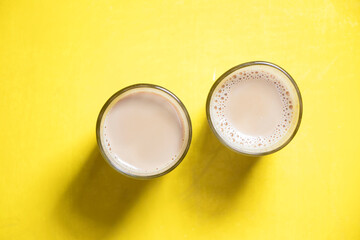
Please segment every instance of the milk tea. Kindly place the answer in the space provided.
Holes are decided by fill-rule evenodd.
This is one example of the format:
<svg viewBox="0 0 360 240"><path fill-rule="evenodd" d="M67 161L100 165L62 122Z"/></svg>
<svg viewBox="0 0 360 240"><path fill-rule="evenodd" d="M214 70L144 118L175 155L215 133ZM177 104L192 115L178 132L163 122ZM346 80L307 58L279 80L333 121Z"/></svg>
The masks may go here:
<svg viewBox="0 0 360 240"><path fill-rule="evenodd" d="M151 88L138 88L125 93L121 95L110 104L103 121L102 134L102 144L108 158L115 167L125 174L136 176L151 176L163 173L170 168L175 165L182 156L189 140L189 123L182 109L172 96L160 90Z"/></svg>
<svg viewBox="0 0 360 240"><path fill-rule="evenodd" d="M256 154L270 152L284 144L293 134L296 128L298 122L300 111L299 97L296 85L289 78L286 74L278 69L271 66L258 64L247 66L236 70L230 73L220 81L210 96L210 101L208 110L213 128L221 139L229 146L235 150L243 153Z"/></svg>

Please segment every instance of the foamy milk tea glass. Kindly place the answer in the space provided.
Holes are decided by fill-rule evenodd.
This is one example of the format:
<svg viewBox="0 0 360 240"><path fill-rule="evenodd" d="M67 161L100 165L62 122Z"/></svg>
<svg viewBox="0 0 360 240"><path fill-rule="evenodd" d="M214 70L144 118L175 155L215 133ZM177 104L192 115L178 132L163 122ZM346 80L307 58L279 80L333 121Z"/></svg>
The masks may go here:
<svg viewBox="0 0 360 240"><path fill-rule="evenodd" d="M224 145L237 152L242 154L256 156L269 154L278 151L288 144L294 137L300 125L302 114L302 98L298 87L294 80L285 70L278 66L268 62L257 61L241 64L232 68L219 77L219 78L213 85L208 95L206 106L207 119L210 127L216 136Z"/></svg>
<svg viewBox="0 0 360 240"><path fill-rule="evenodd" d="M131 177L143 179L158 177L170 172L180 163L185 156L189 148L192 135L192 129L190 117L185 107L178 97L168 90L160 86L149 84L136 84L125 88L119 91L109 98L101 110L97 122L96 128L97 142L102 155L113 168L123 174Z"/></svg>

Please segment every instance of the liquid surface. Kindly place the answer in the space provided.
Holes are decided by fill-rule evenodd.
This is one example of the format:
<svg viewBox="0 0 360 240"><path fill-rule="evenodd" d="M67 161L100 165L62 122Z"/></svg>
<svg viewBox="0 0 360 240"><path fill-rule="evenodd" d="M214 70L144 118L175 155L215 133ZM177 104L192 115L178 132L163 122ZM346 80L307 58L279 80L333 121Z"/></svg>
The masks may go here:
<svg viewBox="0 0 360 240"><path fill-rule="evenodd" d="M256 65L239 69L226 77L216 88L211 99L210 108L211 117L214 127L219 135L232 147L241 151L259 152L271 150L286 140L294 129L295 118L298 116L298 99L295 90L291 85L288 78L280 71L269 66Z"/></svg>
<svg viewBox="0 0 360 240"><path fill-rule="evenodd" d="M184 126L178 111L172 103L163 96L151 92L139 91L126 96L116 102L108 112L105 119L104 128L104 143L108 152L116 163L121 165L130 172L141 173L148 173L160 171L173 163L181 153L184 140Z"/></svg>

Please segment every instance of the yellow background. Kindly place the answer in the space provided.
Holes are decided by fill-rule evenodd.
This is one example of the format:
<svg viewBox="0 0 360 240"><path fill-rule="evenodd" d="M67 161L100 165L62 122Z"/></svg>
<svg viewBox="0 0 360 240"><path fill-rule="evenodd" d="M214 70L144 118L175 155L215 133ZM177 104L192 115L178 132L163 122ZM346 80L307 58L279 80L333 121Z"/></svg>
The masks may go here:
<svg viewBox="0 0 360 240"><path fill-rule="evenodd" d="M122 0L86 1L34 1L0 0L0 123L1 129L0 148L0 239L247 239L360 239L360 107L360 0L250 1L192 1L188 0L166 1L126 1ZM205 119L205 99L214 79L233 66L250 60L264 60L276 63L288 71L296 80L303 95L304 109L303 121L297 136L286 148L275 154L258 159L252 159L235 154L223 147L210 132ZM168 175L151 181L135 181L122 176L110 168L100 156L95 142L95 124L98 112L108 97L121 88L139 82L153 83L171 89L187 106L193 122L193 140L189 153L181 165Z"/></svg>

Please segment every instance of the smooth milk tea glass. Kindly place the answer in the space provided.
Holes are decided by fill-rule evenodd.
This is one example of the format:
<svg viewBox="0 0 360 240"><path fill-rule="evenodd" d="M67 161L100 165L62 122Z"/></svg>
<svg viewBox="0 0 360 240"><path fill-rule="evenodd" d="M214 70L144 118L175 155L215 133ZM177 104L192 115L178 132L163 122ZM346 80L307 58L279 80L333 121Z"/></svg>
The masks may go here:
<svg viewBox="0 0 360 240"><path fill-rule="evenodd" d="M192 135L192 129L190 117L183 103L170 91L160 86L149 84L137 84L125 88L114 94L105 104L101 110L97 121L96 130L97 142L102 155L113 168L126 175L134 178L145 179L157 177L164 175L174 169L182 160L185 156L189 148Z"/></svg>

